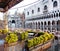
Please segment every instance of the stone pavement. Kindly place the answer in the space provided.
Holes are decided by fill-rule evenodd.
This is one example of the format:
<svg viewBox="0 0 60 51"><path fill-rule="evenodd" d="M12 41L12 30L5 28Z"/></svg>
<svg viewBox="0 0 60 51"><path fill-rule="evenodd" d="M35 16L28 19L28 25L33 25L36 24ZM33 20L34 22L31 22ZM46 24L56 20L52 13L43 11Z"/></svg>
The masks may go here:
<svg viewBox="0 0 60 51"><path fill-rule="evenodd" d="M58 40L54 40L51 47L48 49L44 51L60 51L60 42ZM25 49L21 47L24 47L24 42L22 42L18 44L14 47L12 45L13 48L11 48L11 46L9 51L13 51L13 49L16 49L14 51L26 51L22 49ZM2 46L0 51L4 51L2 48ZM4 50L7 51L9 50ZM23 45L22 46L22 44L23 44Z"/></svg>
<svg viewBox="0 0 60 51"><path fill-rule="evenodd" d="M50 48L46 51L60 51L60 43L59 45L60 42L58 40L54 40L54 42L52 44L51 48Z"/></svg>

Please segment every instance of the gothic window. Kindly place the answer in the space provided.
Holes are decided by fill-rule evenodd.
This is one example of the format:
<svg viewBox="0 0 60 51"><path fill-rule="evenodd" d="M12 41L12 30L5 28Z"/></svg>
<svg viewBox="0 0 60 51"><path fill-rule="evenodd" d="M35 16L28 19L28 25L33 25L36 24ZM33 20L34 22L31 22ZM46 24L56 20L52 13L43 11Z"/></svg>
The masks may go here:
<svg viewBox="0 0 60 51"><path fill-rule="evenodd" d="M51 14L52 19L53 18L53 14Z"/></svg>
<svg viewBox="0 0 60 51"><path fill-rule="evenodd" d="M43 1L44 1L45 0L43 0Z"/></svg>
<svg viewBox="0 0 60 51"><path fill-rule="evenodd" d="M56 12L56 11L55 10L55 12Z"/></svg>
<svg viewBox="0 0 60 51"><path fill-rule="evenodd" d="M58 13L56 13L56 17L58 17Z"/></svg>
<svg viewBox="0 0 60 51"><path fill-rule="evenodd" d="M52 1L53 3L53 0Z"/></svg>
<svg viewBox="0 0 60 51"><path fill-rule="evenodd" d="M15 20L12 20L12 23L15 23Z"/></svg>
<svg viewBox="0 0 60 51"><path fill-rule="evenodd" d="M53 6L53 7L57 7L57 3L58 5L57 1L54 1Z"/></svg>
<svg viewBox="0 0 60 51"><path fill-rule="evenodd" d="M60 11L59 13L59 18L60 16Z"/></svg>
<svg viewBox="0 0 60 51"><path fill-rule="evenodd" d="M27 12L27 15L29 15L29 12Z"/></svg>
<svg viewBox="0 0 60 51"><path fill-rule="evenodd" d="M44 10L47 10L47 5L45 5L44 8Z"/></svg>
<svg viewBox="0 0 60 51"><path fill-rule="evenodd" d="M59 10L58 11L59 13Z"/></svg>
<svg viewBox="0 0 60 51"><path fill-rule="evenodd" d="M55 18L55 14L54 12L54 16Z"/></svg>
<svg viewBox="0 0 60 51"><path fill-rule="evenodd" d="M38 12L40 12L40 8L38 8Z"/></svg>
<svg viewBox="0 0 60 51"><path fill-rule="evenodd" d="M32 14L34 14L34 10L32 10Z"/></svg>

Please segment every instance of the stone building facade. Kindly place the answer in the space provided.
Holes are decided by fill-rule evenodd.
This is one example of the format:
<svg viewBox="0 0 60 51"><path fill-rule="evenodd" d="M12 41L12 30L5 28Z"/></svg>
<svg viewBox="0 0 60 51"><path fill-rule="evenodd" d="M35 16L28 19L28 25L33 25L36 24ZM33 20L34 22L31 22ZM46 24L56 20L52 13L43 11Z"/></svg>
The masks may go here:
<svg viewBox="0 0 60 51"><path fill-rule="evenodd" d="M25 28L25 14L23 13L18 15L20 15L20 17L22 25L22 28Z"/></svg>
<svg viewBox="0 0 60 51"><path fill-rule="evenodd" d="M0 29L6 29L6 24L5 20L0 20Z"/></svg>
<svg viewBox="0 0 60 51"><path fill-rule="evenodd" d="M24 11L25 15L25 22L26 28L37 29L45 30L54 31L52 30L60 31L60 0L38 0L38 2L34 3L34 4L27 8L26 7Z"/></svg>
<svg viewBox="0 0 60 51"><path fill-rule="evenodd" d="M16 12L14 15L8 15L8 19L7 17L8 21L8 29L17 29L21 28L21 26L22 22L21 24L20 14L19 16Z"/></svg>

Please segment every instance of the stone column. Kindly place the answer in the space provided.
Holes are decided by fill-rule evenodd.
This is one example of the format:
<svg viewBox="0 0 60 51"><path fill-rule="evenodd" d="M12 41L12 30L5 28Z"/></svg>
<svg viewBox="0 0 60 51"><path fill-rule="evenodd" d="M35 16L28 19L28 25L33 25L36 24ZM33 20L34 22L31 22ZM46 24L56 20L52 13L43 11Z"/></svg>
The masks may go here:
<svg viewBox="0 0 60 51"><path fill-rule="evenodd" d="M36 29L36 23L34 21L34 29Z"/></svg>
<svg viewBox="0 0 60 51"><path fill-rule="evenodd" d="M15 20L15 28L17 28L17 20Z"/></svg>
<svg viewBox="0 0 60 51"><path fill-rule="evenodd" d="M34 30L36 26L35 22L34 21Z"/></svg>
<svg viewBox="0 0 60 51"><path fill-rule="evenodd" d="M32 24L32 29L34 29L34 21Z"/></svg>
<svg viewBox="0 0 60 51"><path fill-rule="evenodd" d="M34 30L35 28L35 21L34 23Z"/></svg>
<svg viewBox="0 0 60 51"><path fill-rule="evenodd" d="M33 21L33 28L34 30L34 26L35 26Z"/></svg>
<svg viewBox="0 0 60 51"><path fill-rule="evenodd" d="M33 28L33 21L31 27L32 25L32 30Z"/></svg>
<svg viewBox="0 0 60 51"><path fill-rule="evenodd" d="M40 28L40 21L39 23L39 30Z"/></svg>
<svg viewBox="0 0 60 51"><path fill-rule="evenodd" d="M55 21L55 29L57 32L57 21Z"/></svg>
<svg viewBox="0 0 60 51"><path fill-rule="evenodd" d="M48 20L46 23L47 26L46 27L48 31Z"/></svg>
<svg viewBox="0 0 60 51"><path fill-rule="evenodd" d="M37 28L37 21L36 23L36 30Z"/></svg>
<svg viewBox="0 0 60 51"><path fill-rule="evenodd" d="M44 30L44 21L43 23L43 32Z"/></svg>
<svg viewBox="0 0 60 51"><path fill-rule="evenodd" d="M38 21L37 24L37 30L39 28L38 25Z"/></svg>
<svg viewBox="0 0 60 51"><path fill-rule="evenodd" d="M38 21L37 23L37 30L38 28Z"/></svg>
<svg viewBox="0 0 60 51"><path fill-rule="evenodd" d="M41 28L41 22L40 24L40 30Z"/></svg>
<svg viewBox="0 0 60 51"><path fill-rule="evenodd" d="M52 20L51 23L50 28L51 26L50 30L52 33Z"/></svg>

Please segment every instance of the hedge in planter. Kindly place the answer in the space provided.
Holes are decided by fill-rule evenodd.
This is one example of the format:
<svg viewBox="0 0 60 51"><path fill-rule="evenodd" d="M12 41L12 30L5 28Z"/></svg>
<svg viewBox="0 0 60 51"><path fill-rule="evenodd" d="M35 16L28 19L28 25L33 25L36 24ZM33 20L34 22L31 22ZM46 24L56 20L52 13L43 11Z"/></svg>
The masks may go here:
<svg viewBox="0 0 60 51"><path fill-rule="evenodd" d="M42 43L42 44L48 41L49 40L54 38L54 35L50 34L45 34L38 37L35 37L31 40L29 40L29 38L27 43L29 48L33 46L33 47L37 45ZM32 44L33 44L33 45L32 46Z"/></svg>
<svg viewBox="0 0 60 51"><path fill-rule="evenodd" d="M20 39L23 40L27 39L28 37L28 32L24 32L20 34Z"/></svg>
<svg viewBox="0 0 60 51"><path fill-rule="evenodd" d="M12 34L7 35L5 39L6 43L10 44L11 43L17 42L18 40L18 36L16 34L10 33Z"/></svg>
<svg viewBox="0 0 60 51"><path fill-rule="evenodd" d="M3 29L2 32L2 34L7 34L8 32L8 30L7 29Z"/></svg>
<svg viewBox="0 0 60 51"><path fill-rule="evenodd" d="M28 39L28 44L26 45L30 48L31 47L33 47L33 39L29 40Z"/></svg>

